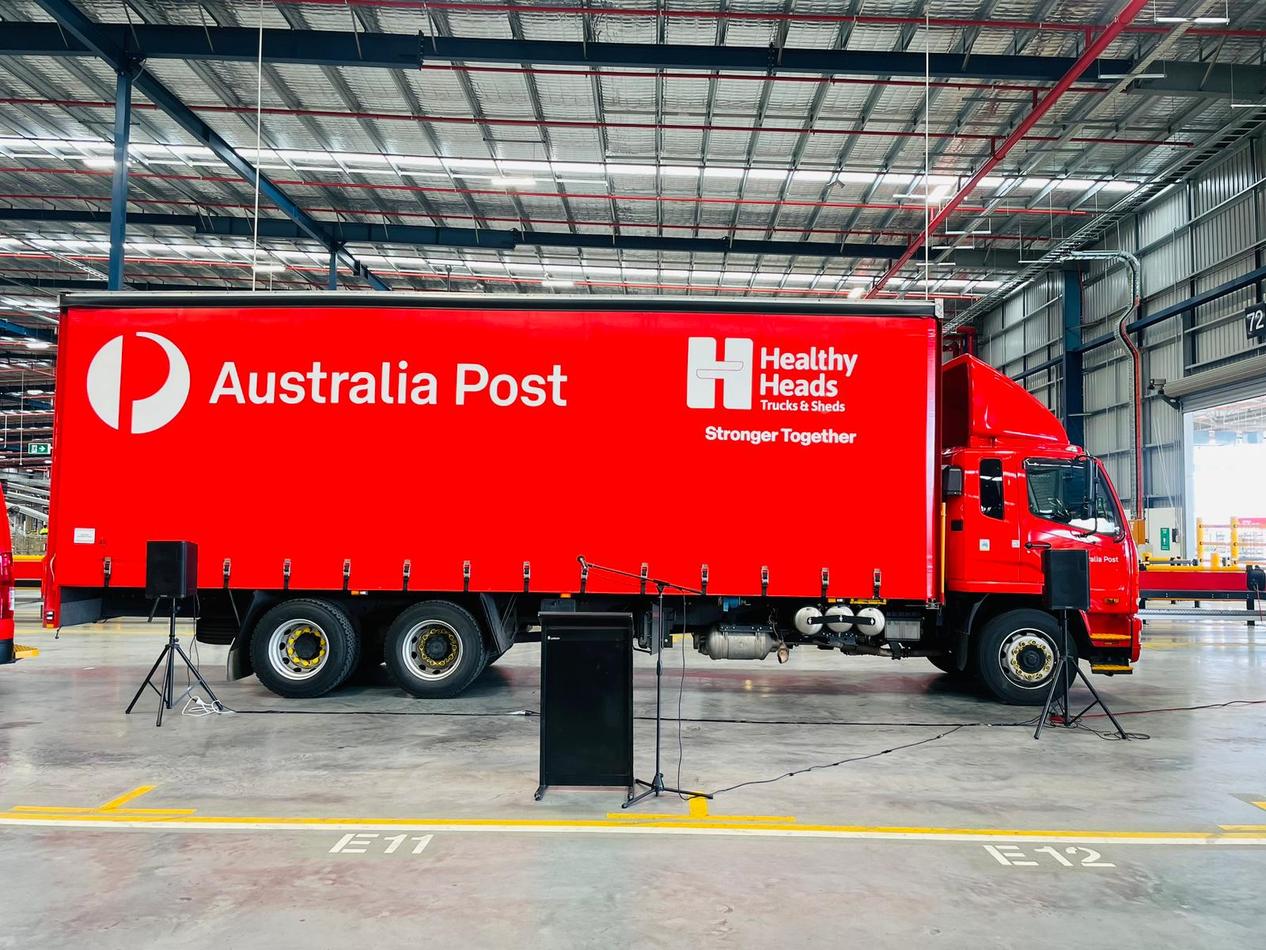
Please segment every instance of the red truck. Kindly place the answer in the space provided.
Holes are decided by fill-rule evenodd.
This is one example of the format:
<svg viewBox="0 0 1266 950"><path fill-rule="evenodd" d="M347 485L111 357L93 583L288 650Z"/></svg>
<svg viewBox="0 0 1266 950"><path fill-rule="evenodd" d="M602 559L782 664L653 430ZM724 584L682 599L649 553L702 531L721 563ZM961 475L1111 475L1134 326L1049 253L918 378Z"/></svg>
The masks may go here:
<svg viewBox="0 0 1266 950"><path fill-rule="evenodd" d="M199 544L198 639L230 644L230 676L255 675L281 696L314 697L339 686L359 663L385 662L396 683L418 697L456 696L518 639L537 638L543 609L632 610L647 641L657 577L701 592L668 599L669 622L712 659L760 659L804 646L900 659L924 656L943 670L973 673L1004 702L1039 703L1061 648L1056 619L1041 608L1043 548L1089 548L1095 602L1073 623L1077 650L1099 670L1126 673L1138 656L1137 563L1118 500L1101 466L1069 442L1059 422L1022 388L968 355L942 364L939 321L933 304L650 298L277 294L70 295L62 302L45 622L52 627L150 611L143 594L146 541L186 539ZM628 577L585 567L586 562L623 569Z"/></svg>
<svg viewBox="0 0 1266 950"><path fill-rule="evenodd" d="M15 581L13 567L12 538L3 491L0 489L0 509L6 510L6 516L0 524L0 664L13 663L17 657L15 646Z"/></svg>

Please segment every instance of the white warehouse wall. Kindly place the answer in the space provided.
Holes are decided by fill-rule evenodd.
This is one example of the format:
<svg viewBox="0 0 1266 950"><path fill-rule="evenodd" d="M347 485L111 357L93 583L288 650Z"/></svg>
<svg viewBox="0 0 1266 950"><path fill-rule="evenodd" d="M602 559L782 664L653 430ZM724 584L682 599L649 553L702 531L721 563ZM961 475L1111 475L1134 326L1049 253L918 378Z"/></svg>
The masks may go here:
<svg viewBox="0 0 1266 950"><path fill-rule="evenodd" d="M1266 135L1248 139L1161 194L1119 224L1096 248L1125 250L1138 255L1142 266L1142 317L1261 267L1266 236ZM1258 283L1146 329L1142 341L1144 385L1151 379L1174 379L1264 352L1247 339L1241 314L1248 305L1261 299ZM1062 354L1063 275L1057 270L1040 276L977 321L979 356L1013 377ZM1084 354L1085 448L1103 460L1128 510L1136 512L1131 459L1130 364L1125 346L1117 340ZM1182 506L1182 415L1153 392L1144 394L1146 507ZM1113 332L1123 308L1129 304L1129 273L1122 264L1093 262L1083 273L1083 341ZM1061 366L1027 376L1023 385L1057 413L1063 402Z"/></svg>

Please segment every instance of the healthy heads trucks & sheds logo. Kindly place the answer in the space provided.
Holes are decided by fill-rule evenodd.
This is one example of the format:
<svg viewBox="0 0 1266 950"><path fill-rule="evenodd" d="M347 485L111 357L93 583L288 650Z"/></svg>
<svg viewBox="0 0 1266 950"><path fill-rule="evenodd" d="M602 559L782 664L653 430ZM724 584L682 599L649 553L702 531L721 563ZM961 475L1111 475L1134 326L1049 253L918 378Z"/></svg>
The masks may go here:
<svg viewBox="0 0 1266 950"><path fill-rule="evenodd" d="M758 350L751 338L690 337L687 350L686 404L690 409L715 410L719 407L725 410L804 413L817 415L846 413L847 405L841 398L842 383L852 377L858 362L858 354L838 351L832 346L797 351L763 346ZM760 443L787 442L805 446L822 444L853 445L858 433L833 427L809 429L793 426L754 428L708 425L703 433L708 441Z"/></svg>

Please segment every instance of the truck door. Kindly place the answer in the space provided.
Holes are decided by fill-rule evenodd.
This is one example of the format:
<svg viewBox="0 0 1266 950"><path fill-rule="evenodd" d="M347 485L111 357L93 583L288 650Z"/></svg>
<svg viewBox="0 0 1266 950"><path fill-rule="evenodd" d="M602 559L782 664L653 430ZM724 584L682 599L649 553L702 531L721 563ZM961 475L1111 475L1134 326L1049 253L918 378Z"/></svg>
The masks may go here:
<svg viewBox="0 0 1266 950"><path fill-rule="evenodd" d="M1044 589L1044 552L1049 549L1087 549L1090 561L1091 613L1118 613L1129 601L1130 566L1127 562L1128 546L1124 542L1126 527L1114 494L1101 468L1091 460L1079 458L1029 458L1023 463L1027 506L1020 514L1019 586L1038 594Z"/></svg>
<svg viewBox="0 0 1266 950"><path fill-rule="evenodd" d="M971 500L966 507L966 531L962 543L965 549L956 559L968 576L961 585L965 589L1011 588L1016 580L1016 561L1018 506L1023 500L1019 491L1020 481L1015 472L1006 471L1003 457L982 456L975 469L978 477L978 511L970 511ZM1014 466L1016 461L1014 456L1007 456L1005 464Z"/></svg>

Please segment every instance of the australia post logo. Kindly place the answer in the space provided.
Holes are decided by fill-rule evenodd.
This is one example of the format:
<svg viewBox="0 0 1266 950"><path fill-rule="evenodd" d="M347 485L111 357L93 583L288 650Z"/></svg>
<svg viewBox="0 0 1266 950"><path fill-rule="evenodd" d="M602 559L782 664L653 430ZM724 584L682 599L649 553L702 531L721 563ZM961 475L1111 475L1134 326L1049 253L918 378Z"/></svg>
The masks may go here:
<svg viewBox="0 0 1266 950"><path fill-rule="evenodd" d="M167 338L151 332L138 331L132 334L115 336L100 348L91 361L87 375L87 391L89 403L96 414L104 423L115 429L125 428L134 435L152 432L171 422L184 406L190 392L190 373L188 363L182 352ZM125 387L124 346L127 337L134 338L128 350L137 345L134 340L146 340L160 348L166 359L166 374L158 388L150 394L131 400L126 407L130 412L123 416Z"/></svg>
<svg viewBox="0 0 1266 950"><path fill-rule="evenodd" d="M230 360L222 362L208 393L209 374L198 382L196 400L211 406L293 407L301 404L318 407L351 406L427 407L440 405L538 408L568 406L568 377L561 363L531 366L536 372L504 371L478 362L459 362L430 371L411 366L407 359L378 360L369 365L325 364L319 359L278 368ZM134 434L152 433L172 422L185 406L191 394L191 369L183 352L169 338L153 332L137 331L115 336L99 348L89 365L85 382L89 404L100 420L113 429Z"/></svg>

